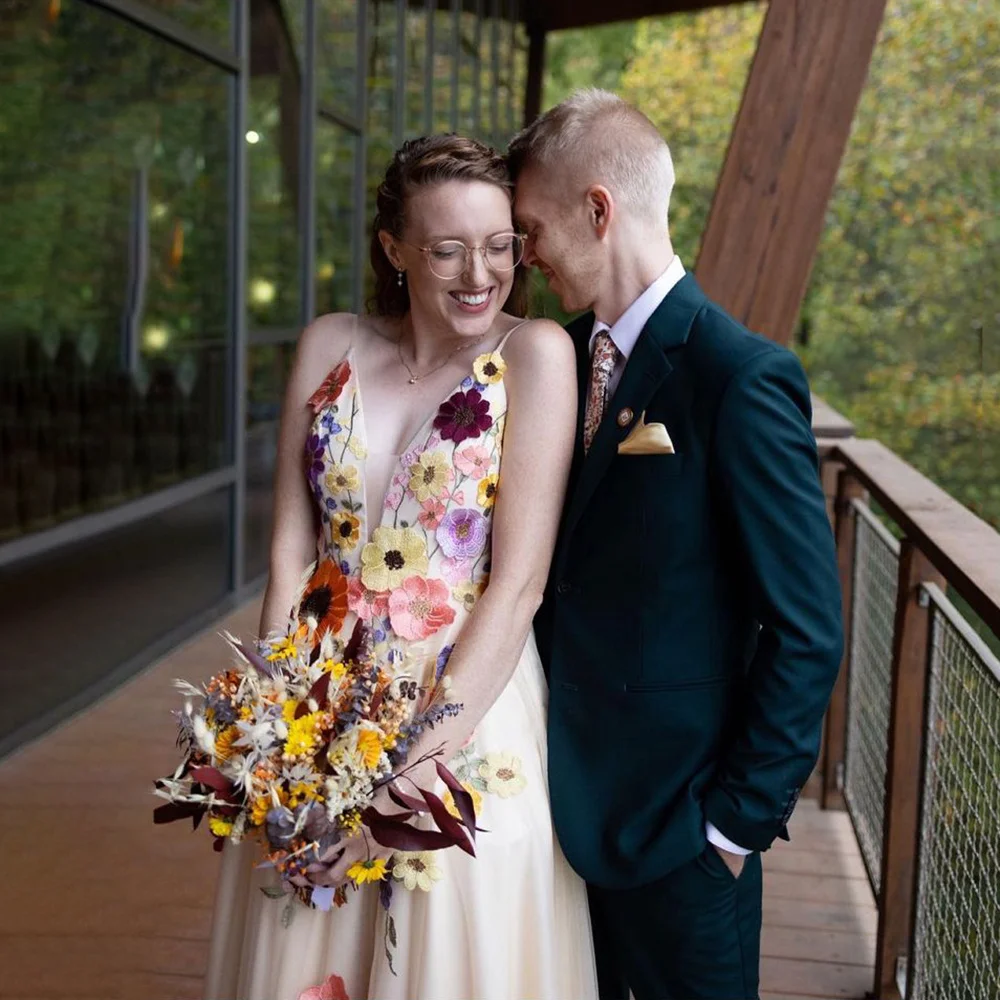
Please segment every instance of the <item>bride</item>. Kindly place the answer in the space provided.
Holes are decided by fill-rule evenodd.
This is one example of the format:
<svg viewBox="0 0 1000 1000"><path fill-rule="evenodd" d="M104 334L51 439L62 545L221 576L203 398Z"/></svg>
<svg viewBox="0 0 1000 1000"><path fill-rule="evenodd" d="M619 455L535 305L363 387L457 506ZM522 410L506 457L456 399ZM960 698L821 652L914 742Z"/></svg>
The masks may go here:
<svg viewBox="0 0 1000 1000"><path fill-rule="evenodd" d="M585 887L567 865L553 833L546 780L545 681L530 626L549 570L572 454L578 405L574 353L568 336L552 321L514 319L522 243L512 228L511 183L501 155L471 138L437 136L407 142L396 155L379 189L370 255L377 280L371 315L323 315L304 331L287 389L282 420L270 569L259 634L284 628L304 569L318 557L335 556L349 581L349 611L340 633L349 637L359 617L371 623L381 667L430 683L443 671L462 710L413 742L411 762L443 745L443 759L473 797L481 830L474 859L455 848L392 856L390 909L380 904L381 882L348 893L348 905L325 912L270 897L262 891L276 881L251 842L225 846L216 906L206 996L210 1000L319 1000L333 997L488 1000L595 998L597 989ZM338 875L371 858L364 837L356 836L337 865ZM429 763L412 776L447 797ZM382 790L374 805L393 811Z"/></svg>

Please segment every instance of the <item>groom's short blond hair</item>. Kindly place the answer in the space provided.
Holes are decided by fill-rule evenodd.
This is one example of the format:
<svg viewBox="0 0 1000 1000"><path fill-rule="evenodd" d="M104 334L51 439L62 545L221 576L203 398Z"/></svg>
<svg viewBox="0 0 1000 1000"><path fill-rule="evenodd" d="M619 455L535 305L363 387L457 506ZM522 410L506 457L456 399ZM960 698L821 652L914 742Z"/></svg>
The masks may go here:
<svg viewBox="0 0 1000 1000"><path fill-rule="evenodd" d="M585 184L602 183L622 205L658 226L667 227L670 200L675 180L674 167L669 147L651 121L639 110L613 93L593 88L580 90L546 112L515 136L507 152L513 177L530 168L571 171Z"/></svg>

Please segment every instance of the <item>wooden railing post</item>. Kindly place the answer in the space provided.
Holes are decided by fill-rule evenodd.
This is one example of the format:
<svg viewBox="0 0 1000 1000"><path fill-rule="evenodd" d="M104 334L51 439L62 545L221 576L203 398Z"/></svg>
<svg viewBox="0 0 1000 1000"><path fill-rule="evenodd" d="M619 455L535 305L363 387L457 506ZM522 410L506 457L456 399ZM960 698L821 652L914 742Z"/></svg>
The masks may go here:
<svg viewBox="0 0 1000 1000"><path fill-rule="evenodd" d="M883 843L875 979L877 1000L901 1000L896 983L897 961L909 951L918 832L921 764L928 674L930 630L930 607L920 596L920 584L932 582L944 588L945 580L913 543L906 539L901 543L893 647Z"/></svg>
<svg viewBox="0 0 1000 1000"><path fill-rule="evenodd" d="M842 791L846 741L848 672L850 668L851 617L854 570L855 536L855 518L852 508L853 501L864 496L862 485L843 467L838 474L834 508L837 557L840 580L844 629L844 649L838 677L827 711L824 739L822 808L844 809L844 803Z"/></svg>

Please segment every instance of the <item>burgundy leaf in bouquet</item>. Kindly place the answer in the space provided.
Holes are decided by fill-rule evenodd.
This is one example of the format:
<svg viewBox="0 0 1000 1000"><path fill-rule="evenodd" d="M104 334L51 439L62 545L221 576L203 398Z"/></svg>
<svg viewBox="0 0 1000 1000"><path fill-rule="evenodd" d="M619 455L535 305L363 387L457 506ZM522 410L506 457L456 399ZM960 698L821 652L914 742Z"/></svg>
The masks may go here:
<svg viewBox="0 0 1000 1000"><path fill-rule="evenodd" d="M376 842L385 847L406 851L422 851L443 849L454 845L454 839L447 834L439 831L417 829L394 817L381 814L373 807L369 806L362 814L362 820L369 830Z"/></svg>
<svg viewBox="0 0 1000 1000"><path fill-rule="evenodd" d="M471 795L446 766L439 761L434 761L439 776L451 792L457 809L464 824L469 831L474 841L477 827L474 803Z"/></svg>
<svg viewBox="0 0 1000 1000"><path fill-rule="evenodd" d="M421 789L421 794L427 803L434 821L443 833L450 837L453 844L471 856L475 857L475 850L461 823L452 816L448 811L442 800L432 792Z"/></svg>
<svg viewBox="0 0 1000 1000"><path fill-rule="evenodd" d="M200 766L191 769L191 777L197 782L206 786L216 792L226 802L234 803L240 801L235 793L235 787L216 768L208 766Z"/></svg>
<svg viewBox="0 0 1000 1000"><path fill-rule="evenodd" d="M387 789L390 799L397 805L414 813L425 813L430 810L425 803L413 797L401 792L392 785L389 785Z"/></svg>

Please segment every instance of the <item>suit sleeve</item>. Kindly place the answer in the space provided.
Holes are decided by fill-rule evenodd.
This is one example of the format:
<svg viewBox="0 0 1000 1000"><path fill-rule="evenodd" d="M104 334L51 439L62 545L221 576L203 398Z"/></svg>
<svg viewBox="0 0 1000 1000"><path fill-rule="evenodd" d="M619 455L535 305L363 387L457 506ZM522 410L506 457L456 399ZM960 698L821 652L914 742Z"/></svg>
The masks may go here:
<svg viewBox="0 0 1000 1000"><path fill-rule="evenodd" d="M817 758L823 717L839 669L843 640L840 592L834 545L818 473L817 449L810 424L811 406L806 377L793 353L777 349L763 352L744 364L727 385L718 412L712 453L713 475L737 541L736 568L743 573L760 629L755 652L748 668L741 715L704 802L706 820L734 842L752 850L767 850L777 836L785 836L785 825Z"/></svg>

